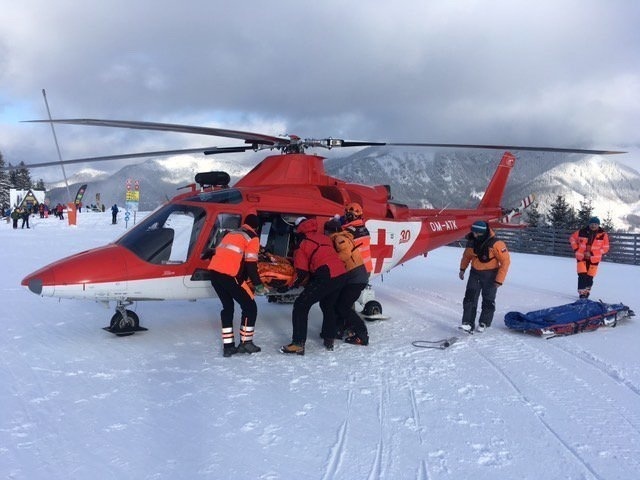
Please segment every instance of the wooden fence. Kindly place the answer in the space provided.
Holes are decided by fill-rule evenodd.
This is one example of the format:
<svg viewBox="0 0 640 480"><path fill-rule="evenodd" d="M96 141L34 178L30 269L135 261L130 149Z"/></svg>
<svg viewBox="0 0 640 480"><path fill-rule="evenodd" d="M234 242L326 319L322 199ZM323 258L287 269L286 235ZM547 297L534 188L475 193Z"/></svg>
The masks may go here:
<svg viewBox="0 0 640 480"><path fill-rule="evenodd" d="M507 245L510 251L554 256L573 257L574 254L569 243L569 238L573 231L557 229L546 227L537 227L518 230L508 229L501 229L496 233ZM610 242L610 251L604 258L605 262L621 263L625 264L640 265L640 234L620 233L608 233Z"/></svg>

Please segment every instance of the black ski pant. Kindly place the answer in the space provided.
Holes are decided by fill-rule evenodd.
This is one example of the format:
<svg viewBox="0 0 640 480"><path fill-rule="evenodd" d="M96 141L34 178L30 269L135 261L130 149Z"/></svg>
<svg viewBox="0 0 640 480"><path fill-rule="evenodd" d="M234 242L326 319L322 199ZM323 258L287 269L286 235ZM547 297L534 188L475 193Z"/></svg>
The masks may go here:
<svg viewBox="0 0 640 480"><path fill-rule="evenodd" d="M368 330L362 318L358 315L353 307L355 302L357 301L362 291L368 285L365 283L348 283L341 289L336 303L337 323L337 329L342 331L351 330L361 338L368 337Z"/></svg>
<svg viewBox="0 0 640 480"><path fill-rule="evenodd" d="M589 275L586 273L579 273L578 276L578 291L586 289L590 290L593 285L594 277Z"/></svg>
<svg viewBox="0 0 640 480"><path fill-rule="evenodd" d="M308 315L312 305L318 302L323 315L321 335L324 338L334 338L336 331L336 322L335 305L341 289L345 281L344 275L334 278L330 278L328 269L322 271L314 274L304 289L296 299L293 306L292 319L293 332L292 337L293 343L305 344L307 338L308 320Z"/></svg>
<svg viewBox="0 0 640 480"><path fill-rule="evenodd" d="M254 327L256 322L257 314L257 305L255 301L249 294L237 281L234 277L211 270L211 283L222 304L222 309L220 313L222 328L233 328L234 308L234 300L240 305L241 311L241 325L245 326Z"/></svg>
<svg viewBox="0 0 640 480"><path fill-rule="evenodd" d="M479 297L482 295L481 311L478 323L483 324L487 327L491 325L495 310L495 300L498 286L495 282L498 270L476 270L471 268L463 301L463 312L462 323L467 324L475 329L475 322Z"/></svg>

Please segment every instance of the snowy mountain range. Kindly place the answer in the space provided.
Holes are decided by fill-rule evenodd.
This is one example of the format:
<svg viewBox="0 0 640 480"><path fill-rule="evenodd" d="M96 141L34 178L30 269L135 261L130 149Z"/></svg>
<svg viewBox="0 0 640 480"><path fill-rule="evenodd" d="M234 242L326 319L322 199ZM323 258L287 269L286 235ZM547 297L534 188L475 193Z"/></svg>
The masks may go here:
<svg viewBox="0 0 640 480"><path fill-rule="evenodd" d="M433 151L376 147L364 149L350 156L326 159L325 163L328 174L350 181L365 184L389 184L395 201L418 207L433 208L467 208L475 206L481 197L499 161L500 153L493 151ZM506 189L503 205L507 207L517 206L521 198L532 193L536 195L539 211L544 214L558 195L563 195L569 204L578 210L582 201L591 200L596 215L612 218L616 228L640 231L640 172L616 162L613 157L558 154L531 152L516 152L517 160ZM191 159L150 160L125 167L110 176L94 169L81 171L69 179L72 196L81 184L88 183L84 204L95 203L95 193L100 193L101 202L107 205L124 203L125 186L127 179L139 179L141 195L139 210L151 210L178 193L177 189L193 183L194 174L200 171L223 170L229 173L233 183L254 166L245 162L215 157L201 160ZM53 204L68 201L64 182L48 185L48 196Z"/></svg>
<svg viewBox="0 0 640 480"><path fill-rule="evenodd" d="M402 151L390 148L368 148L344 159L328 159L325 166L331 174L349 181L369 184L382 183L390 185L392 194L396 201L426 208L468 208L477 205L499 161L500 153L493 151L444 151L429 153L416 149ZM578 210L582 201L591 201L595 214L604 217L610 216L616 228L640 230L640 172L616 162L612 156L592 156L544 153L540 152L515 152L517 160L508 182L502 206L507 208L517 206L522 198L531 193L535 194L539 211L545 214L558 195L563 195L569 204Z"/></svg>

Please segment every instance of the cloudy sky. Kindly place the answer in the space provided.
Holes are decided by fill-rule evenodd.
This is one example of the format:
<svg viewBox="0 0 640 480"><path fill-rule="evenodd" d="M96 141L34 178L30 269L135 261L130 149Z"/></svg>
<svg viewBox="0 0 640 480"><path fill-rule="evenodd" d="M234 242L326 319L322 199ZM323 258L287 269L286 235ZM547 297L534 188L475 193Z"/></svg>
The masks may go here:
<svg viewBox="0 0 640 480"><path fill-rule="evenodd" d="M293 133L303 137L340 137L353 140L508 144L629 149L640 146L640 2L625 0L487 0L305 1L137 0L56 0L0 0L3 23L0 33L0 150L8 163L33 163L58 160L50 127L44 124L26 124L19 121L48 117L41 90L45 88L53 118L105 118L205 125L278 135ZM56 126L63 159L138 151L224 145L228 142L196 135L126 131L93 127ZM60 179L59 169L32 172L48 181Z"/></svg>

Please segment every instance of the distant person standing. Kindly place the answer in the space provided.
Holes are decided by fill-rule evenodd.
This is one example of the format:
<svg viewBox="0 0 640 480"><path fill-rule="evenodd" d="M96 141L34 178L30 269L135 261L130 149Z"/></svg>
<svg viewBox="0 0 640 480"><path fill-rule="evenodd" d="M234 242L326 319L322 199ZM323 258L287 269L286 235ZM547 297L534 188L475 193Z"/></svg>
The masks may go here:
<svg viewBox="0 0 640 480"><path fill-rule="evenodd" d="M21 213L19 208L15 207L12 211L10 217L11 215L13 229L17 229L18 227L18 221L21 217Z"/></svg>
<svg viewBox="0 0 640 480"><path fill-rule="evenodd" d="M119 211L117 204L115 204L111 207L112 217L112 224L116 224L117 222L117 215Z"/></svg>
<svg viewBox="0 0 640 480"><path fill-rule="evenodd" d="M463 313L461 329L468 333L475 331L482 332L491 325L495 309L495 300L498 288L503 284L510 265L510 256L505 243L498 239L485 221L475 221L471 227L471 232L466 236L467 242L460 264L459 277L463 281L466 268L471 264L470 272L463 301ZM478 301L482 293L481 311L476 329L475 325Z"/></svg>
<svg viewBox="0 0 640 480"><path fill-rule="evenodd" d="M21 213L22 223L21 228L24 228L26 223L26 228L28 229L30 228L29 223L30 212L28 207L23 207Z"/></svg>
<svg viewBox="0 0 640 480"><path fill-rule="evenodd" d="M569 240L577 261L578 287L579 298L584 299L588 298L600 263L604 255L608 253L610 247L608 234L600 227L600 221L598 217L593 217L589 219L588 225L578 230L571 235Z"/></svg>

